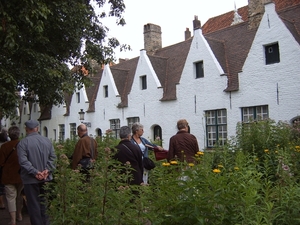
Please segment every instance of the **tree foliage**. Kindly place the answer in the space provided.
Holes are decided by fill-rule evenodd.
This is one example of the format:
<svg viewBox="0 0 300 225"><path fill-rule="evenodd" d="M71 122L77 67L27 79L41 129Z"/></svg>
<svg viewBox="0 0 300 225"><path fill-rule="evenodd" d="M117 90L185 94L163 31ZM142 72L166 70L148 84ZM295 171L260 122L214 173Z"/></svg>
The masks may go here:
<svg viewBox="0 0 300 225"><path fill-rule="evenodd" d="M109 30L103 23L103 18L112 16L117 18L116 23L119 25L124 25L125 21L122 15L125 9L124 0L96 0L92 1L88 0L54 0L50 1L44 0L25 0L21 1L13 0L1 0L0 5L0 16L1 20L0 29L0 43L1 47L0 56L0 89L1 93L0 98L1 103L0 108L0 117L10 115L16 108L20 99L18 94L21 90L24 94L22 98L26 101L38 101L40 105L57 105L64 102L64 94L67 92L72 93L75 89L75 83L81 85L89 80L81 71L82 66L89 69L89 59L95 59L99 64L108 63L115 60L114 55L114 50L119 47L121 51L123 50L130 49L130 46L120 44L116 38L106 38ZM77 69L72 71L68 68L76 65ZM33 97L38 95L38 100Z"/></svg>

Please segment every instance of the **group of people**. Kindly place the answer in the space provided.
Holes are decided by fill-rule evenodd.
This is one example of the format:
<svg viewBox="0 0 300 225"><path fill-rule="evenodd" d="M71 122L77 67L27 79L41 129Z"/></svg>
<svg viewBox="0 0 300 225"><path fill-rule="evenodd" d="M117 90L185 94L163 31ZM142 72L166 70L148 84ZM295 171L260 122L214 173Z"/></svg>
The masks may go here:
<svg viewBox="0 0 300 225"><path fill-rule="evenodd" d="M148 156L148 151L156 148L161 151L164 151L163 147L156 145L152 143L142 136L144 132L144 126L138 122L135 122L131 128L127 126L123 126L120 128L119 135L121 140L116 147L117 151L114 157L123 164L130 164L131 168L132 177L129 181L130 184L143 185L148 185L148 179L149 171L143 167L143 158ZM195 154L199 151L198 143L196 137L189 133L189 126L187 120L181 118L177 123L178 132L170 138L170 140L167 160L178 159L176 160L185 161L189 163L194 161ZM91 154L91 149L97 150L97 147L92 149L91 145L97 146L97 142L89 137L86 125L82 124L77 127L77 133L80 138L76 145L72 157L72 161L71 165L72 169L76 169L80 164L80 160L84 158L90 158L95 161L98 153L94 154Z"/></svg>
<svg viewBox="0 0 300 225"><path fill-rule="evenodd" d="M30 218L31 225L49 225L49 219L46 213L46 203L43 195L45 191L44 187L46 182L50 181L54 178L52 174L55 169L55 163L56 157L53 145L49 139L39 134L39 122L35 120L29 120L25 123L26 137L19 141L20 130L19 127L15 126L10 127L8 131L8 137L4 143L3 142L0 148L0 164L3 168L1 182L4 186L8 209L11 219L10 225L16 225L16 221L22 221L23 193L26 199L27 208ZM6 208L3 204L2 208Z"/></svg>
<svg viewBox="0 0 300 225"><path fill-rule="evenodd" d="M130 184L144 185L148 185L148 177L149 171L143 167L143 157L148 157L148 151L152 150L156 147L158 150L163 151L164 149L163 147L155 145L143 137L142 136L144 132L144 128L142 124L137 122L133 124L131 129L127 126L122 126L119 133L121 140L116 147L117 151L115 158L124 164L129 162L132 168L132 175L133 179L130 180ZM167 161L174 159L182 161L190 162L194 162L195 155L199 150L198 142L195 136L189 133L189 127L188 122L184 119L182 119L177 122L178 133L173 136L170 139Z"/></svg>
<svg viewBox="0 0 300 225"><path fill-rule="evenodd" d="M10 225L15 225L17 221L22 221L22 216L23 198L22 193L25 193L27 207L30 219L32 225L49 225L49 219L46 213L46 203L43 196L45 183L53 180L53 173L55 169L55 163L56 157L53 145L49 139L39 134L39 122L35 120L30 120L25 123L26 137L19 140L20 130L16 125L9 128L7 133L4 129L0 134L0 165L3 166L3 173L1 181L0 194L5 194L7 202L7 206L11 217ZM116 153L114 158L124 164L129 164L133 168L132 172L132 179L129 180L130 184L141 185L147 185L149 171L143 167L143 158L148 156L148 151L156 148L161 151L165 148L154 144L143 137L144 129L143 125L137 122L133 124L131 128L127 126L121 126L119 134L121 139L119 143L116 147ZM193 162L195 154L199 151L198 143L196 137L189 133L189 126L187 120L183 119L177 122L178 133L170 138L167 160L177 159L181 161ZM83 165L83 161L87 160L92 162L96 160L98 155L97 146L97 141L88 135L88 130L85 124L80 124L77 128L77 132L79 139L75 147L72 157L71 168L74 170ZM5 209L4 200L0 198L0 209Z"/></svg>

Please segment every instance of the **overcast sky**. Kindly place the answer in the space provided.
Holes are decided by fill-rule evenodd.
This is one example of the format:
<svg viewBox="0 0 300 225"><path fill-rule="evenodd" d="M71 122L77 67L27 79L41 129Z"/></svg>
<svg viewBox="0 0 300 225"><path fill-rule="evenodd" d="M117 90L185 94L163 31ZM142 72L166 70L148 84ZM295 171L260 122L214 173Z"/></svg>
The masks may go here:
<svg viewBox="0 0 300 225"><path fill-rule="evenodd" d="M189 28L193 36L193 24L194 16L196 15L203 25L208 19L225 13L234 10L235 4L238 9L248 4L248 0L166 0L124 0L126 8L124 15L126 23L124 27L115 25L115 19L106 21L104 21L104 25L108 26L110 30L108 35L111 37L116 37L121 43L125 43L131 46L132 51L122 52L123 53L116 52L117 58L131 58L138 57L140 53L140 50L144 48L143 29L144 25L148 23L159 25L161 27L162 35L162 48L183 41L184 41L184 33L187 27Z"/></svg>

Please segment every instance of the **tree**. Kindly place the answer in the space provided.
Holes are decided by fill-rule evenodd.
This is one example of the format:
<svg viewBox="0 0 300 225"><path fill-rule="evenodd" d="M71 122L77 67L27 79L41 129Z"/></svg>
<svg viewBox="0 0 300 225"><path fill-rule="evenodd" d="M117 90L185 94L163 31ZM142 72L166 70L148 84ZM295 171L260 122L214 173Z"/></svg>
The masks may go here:
<svg viewBox="0 0 300 225"><path fill-rule="evenodd" d="M40 105L49 106L61 104L64 102L64 93L72 93L75 89L75 83L80 86L84 83L88 83L88 77L84 75L82 68L89 69L89 59L95 60L100 64L108 63L114 61L114 50L119 47L121 51L123 50L130 49L130 46L120 44L116 38L106 38L109 30L101 21L104 17L112 16L117 18L116 23L119 25L125 25L125 21L122 15L125 9L124 0L109 0L107 4L105 0L96 0L92 1L88 0L25 0L21 1L13 0L1 0L0 5L0 16L1 20L0 31L0 43L1 47L0 56L0 117L12 115L16 108L20 99L19 94L21 90L24 94L22 98L26 101L38 101ZM103 12L98 15L96 12L102 8ZM109 10L105 11L106 5L110 6ZM73 66L72 72L69 68L70 65ZM78 68L75 72L74 68Z"/></svg>

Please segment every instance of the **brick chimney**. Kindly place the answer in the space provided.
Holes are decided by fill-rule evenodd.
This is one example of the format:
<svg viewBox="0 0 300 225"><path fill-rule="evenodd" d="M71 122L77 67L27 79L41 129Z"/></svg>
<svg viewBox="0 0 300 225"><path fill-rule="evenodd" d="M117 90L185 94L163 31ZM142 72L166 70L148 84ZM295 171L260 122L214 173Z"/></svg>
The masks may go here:
<svg viewBox="0 0 300 225"><path fill-rule="evenodd" d="M198 16L195 15L194 17L193 24L193 30L201 29L201 23L199 19L198 21Z"/></svg>
<svg viewBox="0 0 300 225"><path fill-rule="evenodd" d="M149 24L144 25L144 49L148 52L154 52L154 51L162 48L161 27L157 25L148 23Z"/></svg>
<svg viewBox="0 0 300 225"><path fill-rule="evenodd" d="M248 19L249 17L248 28L251 29L256 29L259 25L261 20L264 13L264 4L270 1L268 0L248 0Z"/></svg>
<svg viewBox="0 0 300 225"><path fill-rule="evenodd" d="M185 40L189 39L191 36L191 32L188 27L187 29L186 27L185 36Z"/></svg>

